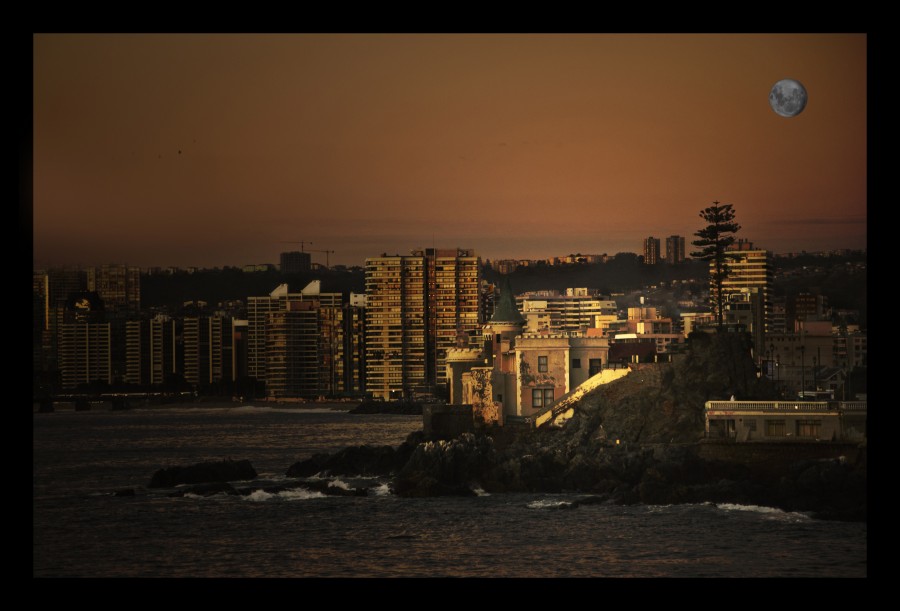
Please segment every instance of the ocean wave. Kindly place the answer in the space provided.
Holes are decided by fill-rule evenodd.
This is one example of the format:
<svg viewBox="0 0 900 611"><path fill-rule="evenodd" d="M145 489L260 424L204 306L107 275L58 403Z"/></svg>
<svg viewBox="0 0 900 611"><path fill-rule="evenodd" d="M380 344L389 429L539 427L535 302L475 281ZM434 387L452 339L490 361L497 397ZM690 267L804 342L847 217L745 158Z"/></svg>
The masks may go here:
<svg viewBox="0 0 900 611"><path fill-rule="evenodd" d="M345 490L352 490L349 484L338 478L336 478L329 482L329 486L331 486Z"/></svg>
<svg viewBox="0 0 900 611"><path fill-rule="evenodd" d="M323 498L327 496L320 492L303 489L290 489L275 493L270 493L258 488L243 499L254 502L263 502L273 500L283 500L287 501L304 500L316 498Z"/></svg>
<svg viewBox="0 0 900 611"><path fill-rule="evenodd" d="M387 482L386 482L376 487L371 489L372 493L376 496L389 496L391 493L390 488Z"/></svg>
<svg viewBox="0 0 900 611"><path fill-rule="evenodd" d="M785 518L807 520L812 518L803 513L795 512L789 512L778 508L756 505L746 505L730 503L722 503L716 505L717 508L726 511L738 511L759 513L771 518L778 519Z"/></svg>
<svg viewBox="0 0 900 611"><path fill-rule="evenodd" d="M527 503L526 507L534 509L556 509L572 507L572 503L568 501L564 501L545 499L537 500Z"/></svg>
<svg viewBox="0 0 900 611"><path fill-rule="evenodd" d="M300 500L304 500L321 498L325 498L327 496L321 492L303 489L290 489L282 492L277 495L286 500L291 501Z"/></svg>

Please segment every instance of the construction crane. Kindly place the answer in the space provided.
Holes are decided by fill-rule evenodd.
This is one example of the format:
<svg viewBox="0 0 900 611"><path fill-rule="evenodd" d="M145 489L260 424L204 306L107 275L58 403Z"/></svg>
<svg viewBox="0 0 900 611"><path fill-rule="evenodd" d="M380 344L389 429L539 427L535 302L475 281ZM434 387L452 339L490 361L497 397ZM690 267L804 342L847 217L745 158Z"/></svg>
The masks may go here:
<svg viewBox="0 0 900 611"><path fill-rule="evenodd" d="M281 241L280 243L300 244L301 246L301 252L304 252L304 245L307 244L312 244L312 242L310 241Z"/></svg>
<svg viewBox="0 0 900 611"><path fill-rule="evenodd" d="M326 268L330 269L329 253L330 254L332 254L336 251L332 250L312 250L309 252L318 252L325 253L326 255Z"/></svg>

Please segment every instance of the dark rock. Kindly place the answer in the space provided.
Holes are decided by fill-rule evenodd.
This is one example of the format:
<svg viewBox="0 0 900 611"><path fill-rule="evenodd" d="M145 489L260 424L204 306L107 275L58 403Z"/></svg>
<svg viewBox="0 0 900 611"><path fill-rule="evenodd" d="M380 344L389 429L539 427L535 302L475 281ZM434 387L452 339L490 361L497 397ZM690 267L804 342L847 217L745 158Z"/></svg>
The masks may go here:
<svg viewBox="0 0 900 611"><path fill-rule="evenodd" d="M468 485L454 484L449 484L439 481L433 477L427 476L423 476L418 478L398 478L391 486L392 492L399 496L417 498L424 497L447 496L478 496Z"/></svg>
<svg viewBox="0 0 900 611"><path fill-rule="evenodd" d="M415 431L407 436L406 440L396 448L389 446L372 446L368 445L348 447L334 454L318 453L308 459L295 463L289 467L286 473L287 477L310 477L319 473L334 475L352 475L383 476L390 475L400 470L409 460L416 447L426 439L423 431Z"/></svg>
<svg viewBox="0 0 900 611"><path fill-rule="evenodd" d="M289 477L310 477L324 470L324 466L330 456L328 453L318 453L308 459L295 463L289 467L285 474Z"/></svg>
<svg viewBox="0 0 900 611"><path fill-rule="evenodd" d="M135 496L135 490L131 488L126 489L115 490L114 496L119 497L131 497Z"/></svg>
<svg viewBox="0 0 900 611"><path fill-rule="evenodd" d="M488 436L466 433L456 439L449 441L430 441L418 445L391 485L396 495L408 496L473 495L472 485L482 482L485 476L495 464L496 455L493 450L492 441Z"/></svg>
<svg viewBox="0 0 900 611"><path fill-rule="evenodd" d="M373 446L366 445L347 447L332 455L324 454L316 454L311 458L294 464L289 467L286 473L287 477L309 477L318 473L323 473L331 475L362 475L366 476L389 475L400 467L397 450L390 446Z"/></svg>
<svg viewBox="0 0 900 611"><path fill-rule="evenodd" d="M211 482L223 482L252 479L256 477L257 473L248 460L235 461L228 459L223 461L202 463L189 466L177 466L161 469L154 473L149 484L150 488L172 487L182 484L193 484Z"/></svg>

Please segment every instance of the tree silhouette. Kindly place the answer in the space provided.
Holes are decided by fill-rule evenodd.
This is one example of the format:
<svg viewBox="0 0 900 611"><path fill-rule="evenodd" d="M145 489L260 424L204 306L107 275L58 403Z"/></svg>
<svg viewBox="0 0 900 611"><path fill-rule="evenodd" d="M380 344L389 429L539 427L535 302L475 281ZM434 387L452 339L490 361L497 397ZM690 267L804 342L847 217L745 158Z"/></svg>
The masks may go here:
<svg viewBox="0 0 900 611"><path fill-rule="evenodd" d="M706 261L712 262L714 269L709 275L715 287L715 294L717 321L717 325L720 329L723 325L723 315L724 305L722 297L724 281L729 274L728 259L734 258L727 253L728 248L735 242L734 234L742 228L734 221L735 213L731 204L722 204L718 201L714 201L713 205L702 210L698 215L709 224L693 234L699 239L691 242L693 246L699 247L700 251L692 252L691 256Z"/></svg>

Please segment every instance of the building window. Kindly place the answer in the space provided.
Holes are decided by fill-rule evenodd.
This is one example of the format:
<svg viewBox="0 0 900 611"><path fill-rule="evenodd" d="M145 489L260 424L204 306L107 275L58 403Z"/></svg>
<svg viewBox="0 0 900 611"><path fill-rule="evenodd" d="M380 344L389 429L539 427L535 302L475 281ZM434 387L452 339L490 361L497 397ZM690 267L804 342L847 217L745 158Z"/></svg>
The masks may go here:
<svg viewBox="0 0 900 611"><path fill-rule="evenodd" d="M545 407L549 407L554 402L554 388L536 388L532 390L532 407L536 408Z"/></svg>
<svg viewBox="0 0 900 611"><path fill-rule="evenodd" d="M785 436L785 420L766 420L766 437L781 437Z"/></svg>
<svg viewBox="0 0 900 611"><path fill-rule="evenodd" d="M538 356L538 372L548 372L548 356Z"/></svg>
<svg viewBox="0 0 900 611"><path fill-rule="evenodd" d="M599 373L602 369L602 359L589 359L589 374L591 377Z"/></svg>
<svg viewBox="0 0 900 611"><path fill-rule="evenodd" d="M572 368L575 369L580 369L581 367L581 359L572 359Z"/></svg>
<svg viewBox="0 0 900 611"><path fill-rule="evenodd" d="M819 438L821 424L821 420L796 420L796 435L800 437Z"/></svg>

